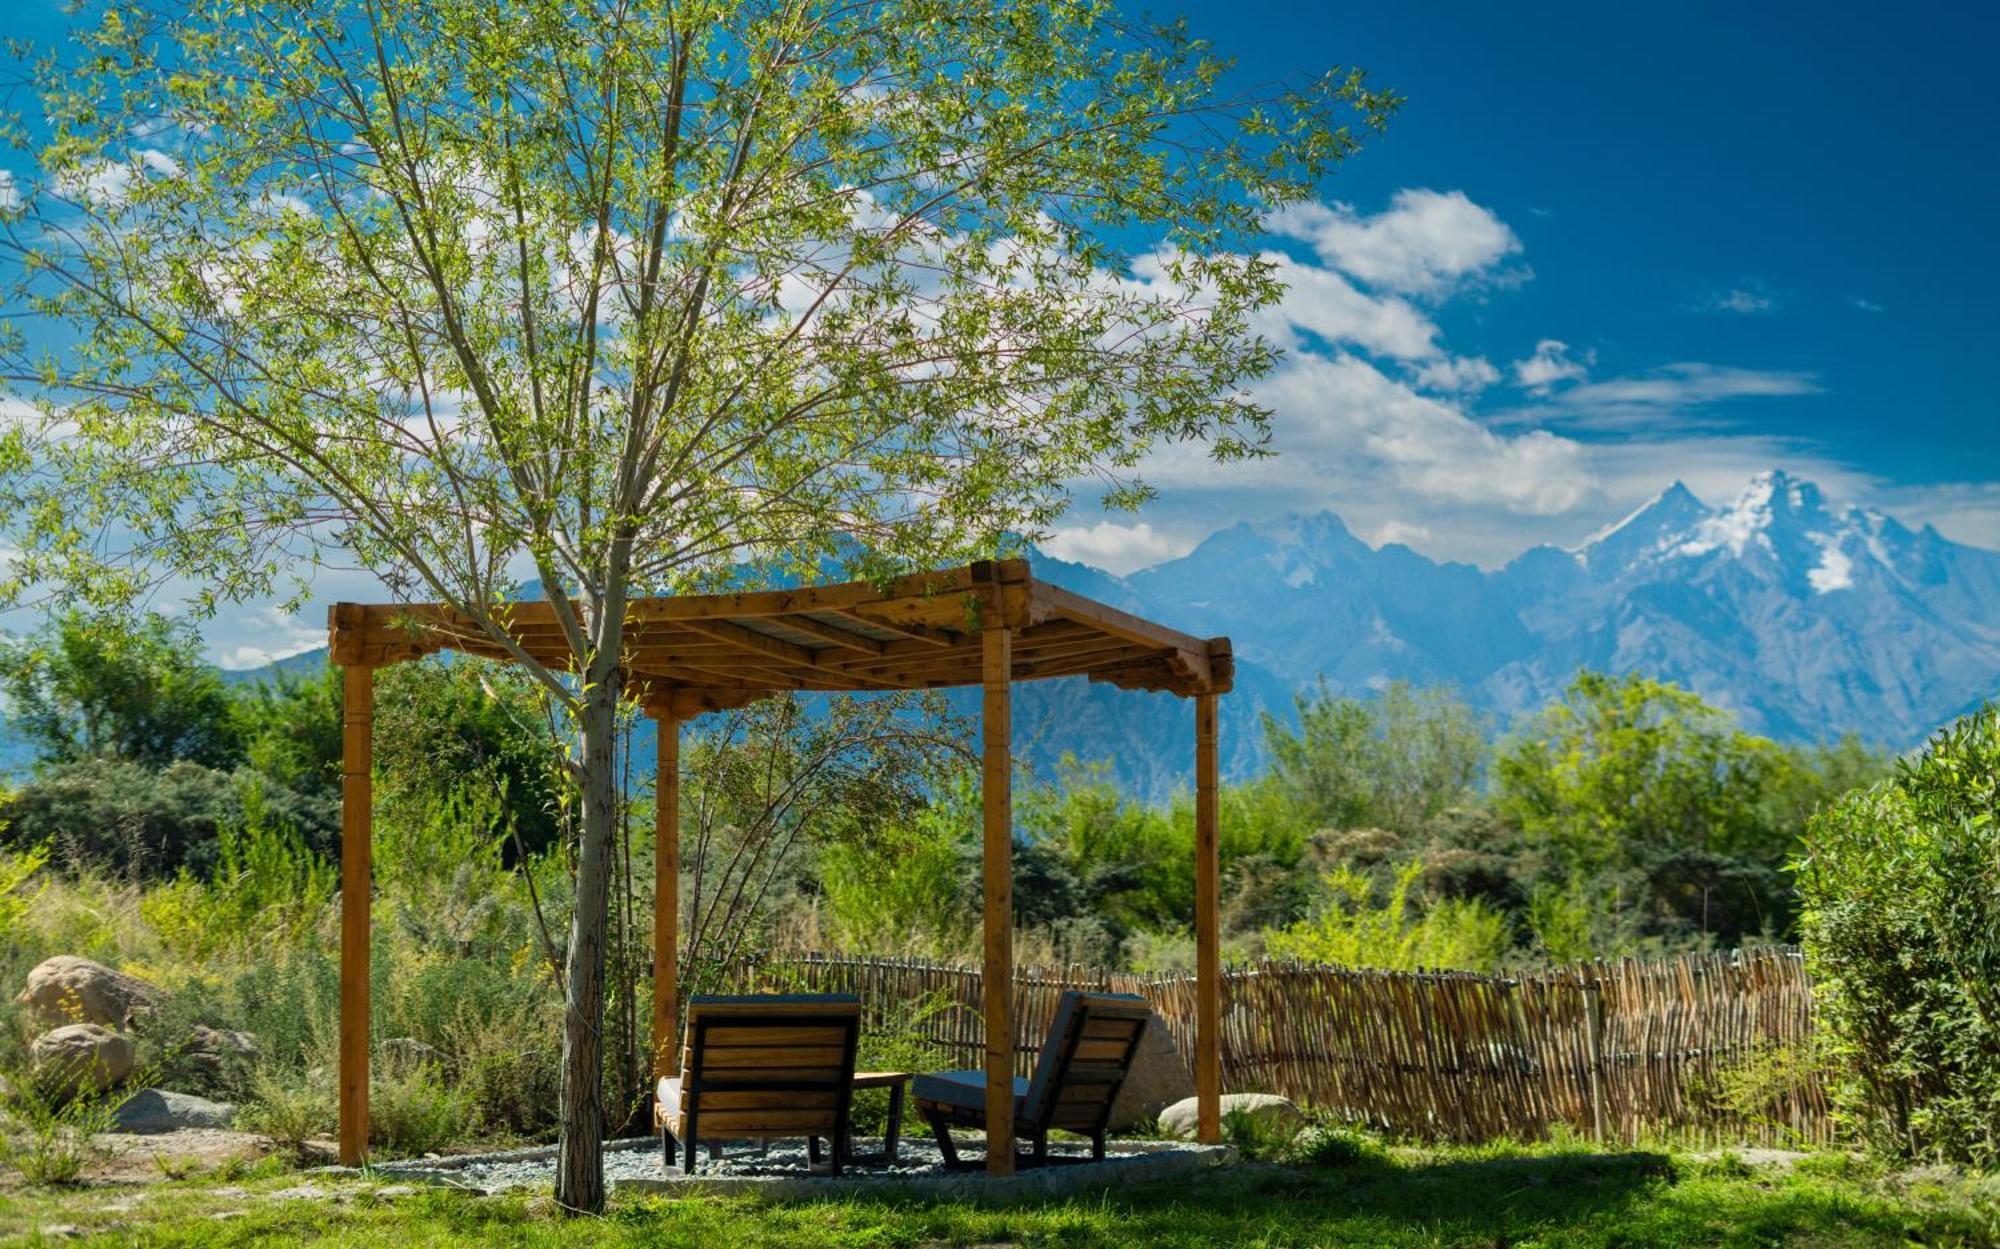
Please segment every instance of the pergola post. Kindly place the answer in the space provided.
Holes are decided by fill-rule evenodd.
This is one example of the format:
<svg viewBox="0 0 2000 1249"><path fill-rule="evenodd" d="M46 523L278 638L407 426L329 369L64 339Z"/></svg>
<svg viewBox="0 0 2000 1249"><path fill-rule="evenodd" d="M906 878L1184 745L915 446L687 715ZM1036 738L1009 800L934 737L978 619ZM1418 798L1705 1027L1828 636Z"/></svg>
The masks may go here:
<svg viewBox="0 0 2000 1249"><path fill-rule="evenodd" d="M1006 626L991 621L982 631L983 856L984 946L982 977L985 1013L987 1174L1004 1177L1014 1172L1014 1034L1012 1014L1012 908L1011 725L1012 633Z"/></svg>
<svg viewBox="0 0 2000 1249"><path fill-rule="evenodd" d="M1196 791L1195 818L1197 963L1196 1086L1198 1105L1198 1140L1213 1145L1221 1140L1220 996L1217 694L1201 693L1195 696L1196 734Z"/></svg>
<svg viewBox="0 0 2000 1249"><path fill-rule="evenodd" d="M366 1158L369 1131L371 853L372 831L372 749L374 669L364 664L344 665L341 917L338 1155L342 1165L357 1166Z"/></svg>
<svg viewBox="0 0 2000 1249"><path fill-rule="evenodd" d="M647 709L656 722L655 903L653 951L653 1015L652 1032L653 1074L656 1081L676 1074L677 1009L680 752L680 722L669 702L656 702Z"/></svg>

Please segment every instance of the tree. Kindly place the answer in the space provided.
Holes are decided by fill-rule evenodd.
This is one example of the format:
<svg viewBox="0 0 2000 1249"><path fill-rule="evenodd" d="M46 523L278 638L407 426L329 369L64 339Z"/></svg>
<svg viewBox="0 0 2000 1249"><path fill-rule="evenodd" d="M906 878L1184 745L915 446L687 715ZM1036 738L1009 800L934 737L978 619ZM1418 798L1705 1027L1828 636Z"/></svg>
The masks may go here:
<svg viewBox="0 0 2000 1249"><path fill-rule="evenodd" d="M615 796L613 754L631 601L840 560L865 577L968 557L1046 530L1077 480L1107 481L1107 502L1135 506L1147 493L1134 465L1161 440L1191 441L1224 460L1261 451L1269 420L1245 389L1274 359L1249 319L1280 293L1273 263L1255 249L1265 213L1304 197L1395 103L1350 73L1244 94L1225 89L1226 63L1179 27L1139 28L1102 0L1026 5L725 0L342 0L316 5L113 3L67 58L28 66L46 140L3 243L22 264L22 296L66 335L53 364L15 338L0 371L32 390L47 419L0 450L16 471L0 502L19 522L17 581L58 580L116 599L171 573L198 581L204 603L269 596L329 559L370 569L396 597L446 602L522 663L568 717L580 813L567 966L559 1203L583 1211L601 1207L600 1025ZM508 633L506 604L523 575L538 579L570 652L561 666L535 665Z"/></svg>
<svg viewBox="0 0 2000 1249"><path fill-rule="evenodd" d="M1274 782L1289 797L1302 818L1326 828L1380 827L1406 836L1422 832L1441 812L1470 798L1487 755L1485 720L1447 688L1420 689L1397 680L1369 699L1333 695L1323 681L1315 689L1296 694L1297 733L1267 712L1262 721Z"/></svg>
<svg viewBox="0 0 2000 1249"><path fill-rule="evenodd" d="M1867 1137L1893 1151L1991 1167L2000 1156L2000 891L2000 707L1988 705L1935 733L1917 758L1900 762L1893 777L1834 802L1814 816L1796 870L1804 908L1801 925L1826 1052L1834 1067L1833 1095Z"/></svg>
<svg viewBox="0 0 2000 1249"><path fill-rule="evenodd" d="M1732 938L1786 926L1791 900L1780 868L1795 849L1805 812L1780 799L1800 792L1795 758L1780 745L1742 731L1731 716L1683 688L1631 674L1620 676L1580 671L1561 699L1544 710L1502 749L1496 762L1496 809L1561 869L1567 881L1654 907L1658 921Z"/></svg>
<svg viewBox="0 0 2000 1249"><path fill-rule="evenodd" d="M102 757L156 768L182 760L214 768L230 768L242 755L231 716L231 696L218 671L200 658L198 637L187 627L150 612L134 624L119 616L62 613L29 639L0 642L0 689L5 691L12 725L35 745L44 759L63 763Z"/></svg>

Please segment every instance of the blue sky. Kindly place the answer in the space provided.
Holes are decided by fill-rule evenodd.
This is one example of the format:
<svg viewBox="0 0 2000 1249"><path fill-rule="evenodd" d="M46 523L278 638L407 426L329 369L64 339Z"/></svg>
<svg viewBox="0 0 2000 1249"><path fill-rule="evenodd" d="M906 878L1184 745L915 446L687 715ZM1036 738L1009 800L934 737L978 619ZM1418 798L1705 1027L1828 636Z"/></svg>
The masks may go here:
<svg viewBox="0 0 2000 1249"><path fill-rule="evenodd" d="M1494 563L1536 540L1570 544L1678 477L1718 503L1758 468L1781 464L1821 480L1834 498L1875 503L1960 540L2000 548L2000 408L1990 379L2000 336L2000 245L1992 225L2000 178L1990 133L2000 117L2000 80L1985 61L2000 32L2000 8L1965 6L1474 4L1428 2L1358 5L1206 0L1167 7L1240 58L1246 81L1351 63L1408 98L1389 130L1328 182L1327 198L1387 227L1399 191L1460 193L1511 234L1514 249L1408 301L1435 326L1441 356L1485 363L1499 378L1455 393L1411 379L1416 360L1345 341L1304 341L1293 353L1367 362L1395 387L1314 384L1282 388L1276 441L1292 468L1251 470L1257 485L1238 490L1168 467L1165 498L1141 520L1067 535L1064 552L1125 565L1172 553L1226 519L1329 506L1366 538L1402 537L1429 554ZM1431 411L1434 438L1463 445L1433 462L1370 456L1393 423L1329 417L1332 395L1420 412L1397 386L1439 403L1504 441L1485 445ZM1515 368L1550 340L1543 371L1583 374L1528 388ZM1536 430L1576 455L1508 456L1507 447ZM1364 292L1397 294L1365 283L1353 258L1323 262ZM1510 496L1480 480L1479 464L1523 486ZM1480 224L1461 212L1460 235Z"/></svg>
<svg viewBox="0 0 2000 1249"><path fill-rule="evenodd" d="M1989 380L2000 341L2000 246L1992 225L2000 178L1990 134L2000 115L2000 81L1984 62L2000 33L2000 9L1963 6L1476 4L1415 0L1363 6L1240 0L1156 4L1239 57L1246 82L1355 64L1408 99L1388 131L1329 180L1323 199L1274 222L1294 291L1263 327L1291 351L1262 394L1276 411L1276 459L1222 470L1170 449L1147 465L1163 495L1140 516L1104 517L1086 496L1051 548L1120 572L1175 555L1226 523L1330 508L1370 542L1405 541L1429 555L1497 565L1537 541L1571 545L1680 477L1710 502L1724 502L1757 470L1782 466L1820 482L1833 499L1873 504L1959 540L2000 549L2000 407ZM242 665L318 642L323 618L255 608L231 614L207 630L216 657ZM17 33L53 40L63 22L53 0L12 11ZM326 597L369 593L365 587L327 585Z"/></svg>

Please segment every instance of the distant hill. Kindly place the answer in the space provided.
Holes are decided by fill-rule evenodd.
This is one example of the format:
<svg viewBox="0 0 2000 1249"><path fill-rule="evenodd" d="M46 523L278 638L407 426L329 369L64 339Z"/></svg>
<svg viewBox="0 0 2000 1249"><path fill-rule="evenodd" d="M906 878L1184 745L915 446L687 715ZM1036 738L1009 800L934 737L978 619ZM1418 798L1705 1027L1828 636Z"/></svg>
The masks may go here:
<svg viewBox="0 0 2000 1249"><path fill-rule="evenodd" d="M1227 776L1249 776L1262 766L1260 714L1291 715L1293 692L1321 678L1342 693L1367 693L1395 679L1454 685L1502 724L1555 698L1580 667L1639 672L1680 683L1735 711L1748 728L1786 741L1811 741L1849 731L1898 749L2000 692L2000 554L1952 543L1928 526L1913 530L1873 508L1830 506L1814 484L1772 471L1758 476L1729 504L1711 507L1678 483L1624 519L1569 549L1535 547L1497 571L1431 560L1400 544L1370 548L1331 512L1222 529L1185 556L1123 577L1035 553L1039 577L1202 636L1229 635L1238 659L1237 686L1222 702L1223 765ZM1130 792L1156 798L1192 782L1192 708L1169 695L1127 692L1073 678L1018 686L1015 732L1018 754L1045 776L1065 753L1108 762ZM317 650L231 677L256 679L325 662ZM957 706L976 714L976 691L957 691ZM635 759L651 759L650 738L634 747Z"/></svg>

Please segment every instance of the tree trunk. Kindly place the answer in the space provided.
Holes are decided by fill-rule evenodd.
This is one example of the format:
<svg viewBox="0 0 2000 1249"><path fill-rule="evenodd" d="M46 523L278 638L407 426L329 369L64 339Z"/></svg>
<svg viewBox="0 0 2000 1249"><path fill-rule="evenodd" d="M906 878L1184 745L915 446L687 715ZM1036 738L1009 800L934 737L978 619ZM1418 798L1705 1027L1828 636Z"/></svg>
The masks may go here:
<svg viewBox="0 0 2000 1249"><path fill-rule="evenodd" d="M556 1197L560 1206L574 1212L596 1213L603 1209L602 1141L605 1119L602 1090L607 922L617 801L613 749L617 726L618 685L615 667L586 688L579 725L580 751L581 829L577 856L576 897L567 954L558 1172Z"/></svg>

